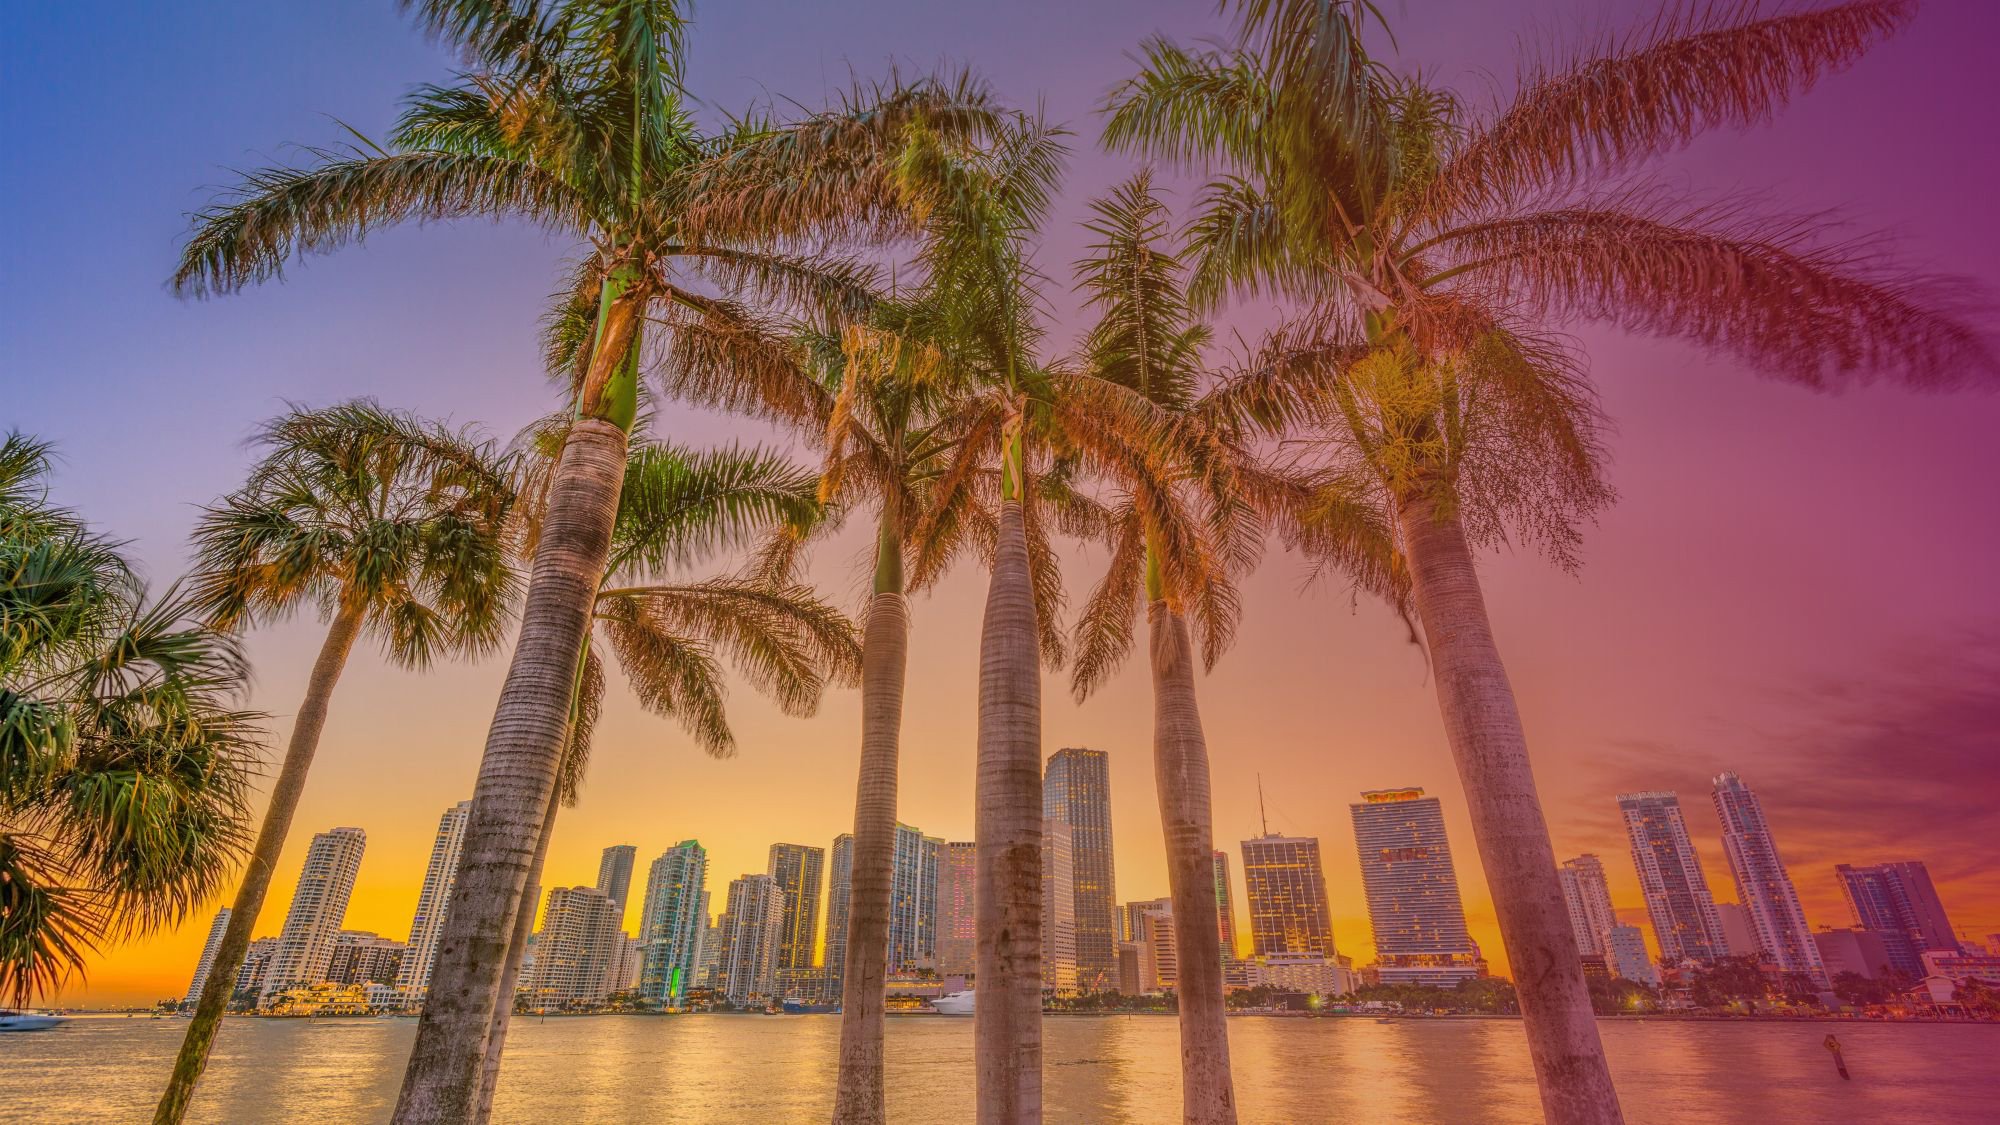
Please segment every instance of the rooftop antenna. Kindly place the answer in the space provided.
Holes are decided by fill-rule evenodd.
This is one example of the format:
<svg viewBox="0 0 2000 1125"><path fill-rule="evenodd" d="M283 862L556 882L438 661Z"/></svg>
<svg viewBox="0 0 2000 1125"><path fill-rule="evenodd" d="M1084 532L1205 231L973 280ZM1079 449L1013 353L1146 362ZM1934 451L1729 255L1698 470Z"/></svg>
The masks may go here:
<svg viewBox="0 0 2000 1125"><path fill-rule="evenodd" d="M1259 801L1260 819L1262 826L1262 834L1267 837L1270 835L1268 827L1268 817L1266 813L1263 793L1261 785L1261 773L1257 773L1257 785Z"/></svg>

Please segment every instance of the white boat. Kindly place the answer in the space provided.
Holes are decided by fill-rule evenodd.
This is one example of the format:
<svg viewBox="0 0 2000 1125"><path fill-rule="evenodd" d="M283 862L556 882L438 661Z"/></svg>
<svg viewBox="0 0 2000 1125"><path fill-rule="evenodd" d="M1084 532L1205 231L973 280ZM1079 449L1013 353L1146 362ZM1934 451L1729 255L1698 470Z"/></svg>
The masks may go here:
<svg viewBox="0 0 2000 1125"><path fill-rule="evenodd" d="M948 994L935 998L932 1003L933 1008L939 1015L956 1016L970 1016L974 1014L975 994L972 989Z"/></svg>
<svg viewBox="0 0 2000 1125"><path fill-rule="evenodd" d="M65 1022L65 1017L48 1014L4 1010L0 1010L0 1032L34 1031L51 1029Z"/></svg>

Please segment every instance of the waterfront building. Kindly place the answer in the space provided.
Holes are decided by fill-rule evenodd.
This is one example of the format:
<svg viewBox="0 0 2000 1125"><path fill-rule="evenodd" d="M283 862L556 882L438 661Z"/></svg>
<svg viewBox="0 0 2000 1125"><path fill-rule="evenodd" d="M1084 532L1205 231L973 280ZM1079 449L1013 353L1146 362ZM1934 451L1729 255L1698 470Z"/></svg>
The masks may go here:
<svg viewBox="0 0 2000 1125"><path fill-rule="evenodd" d="M600 865L595 886L604 893L618 913L621 931L636 859L636 846L627 844L608 846L601 854Z"/></svg>
<svg viewBox="0 0 2000 1125"><path fill-rule="evenodd" d="M341 827L315 835L308 849L279 940L260 986L258 1006L263 1007L267 999L281 988L310 985L324 981L366 845L366 833L359 828Z"/></svg>
<svg viewBox="0 0 2000 1125"><path fill-rule="evenodd" d="M1814 932L1813 937L1829 980L1851 972L1866 979L1881 979L1894 971L1887 944L1881 932L1865 929L1838 928Z"/></svg>
<svg viewBox="0 0 2000 1125"><path fill-rule="evenodd" d="M406 943L382 937L371 931L342 930L337 934L332 955L324 979L335 984L359 986L374 984L390 985L396 981L408 948Z"/></svg>
<svg viewBox="0 0 2000 1125"><path fill-rule="evenodd" d="M1074 831L1068 823L1045 817L1042 826L1041 861L1041 969L1043 990L1062 996L1073 995L1078 989L1078 926L1075 910Z"/></svg>
<svg viewBox="0 0 2000 1125"><path fill-rule="evenodd" d="M1617 800L1626 826L1645 903L1664 962L1677 965L1684 962L1712 962L1728 952L1710 889L1689 835L1675 791L1646 791L1618 795Z"/></svg>
<svg viewBox="0 0 2000 1125"><path fill-rule="evenodd" d="M1563 862L1557 870L1581 956L1608 957L1607 932L1619 924L1612 905L1605 871L1599 858L1593 854L1585 854Z"/></svg>
<svg viewBox="0 0 2000 1125"><path fill-rule="evenodd" d="M1157 993L1176 986L1178 974L1178 951L1171 897L1127 903L1122 910L1122 926L1124 934L1135 948L1135 962L1129 979L1121 968L1119 991L1134 995Z"/></svg>
<svg viewBox="0 0 2000 1125"><path fill-rule="evenodd" d="M608 973L606 985L606 993L639 993L643 978L645 954L648 947L646 943L619 930L614 936L615 955Z"/></svg>
<svg viewBox="0 0 2000 1125"><path fill-rule="evenodd" d="M218 911L207 934L192 980L183 1001L185 1005L192 1006L197 1002L217 959L217 955L231 916L231 908L225 907Z"/></svg>
<svg viewBox="0 0 2000 1125"><path fill-rule="evenodd" d="M703 933L707 926L706 851L696 839L682 841L656 859L650 866L638 927L638 940L642 948L639 992L645 997L664 1006L677 1007L697 977Z"/></svg>
<svg viewBox="0 0 2000 1125"><path fill-rule="evenodd" d="M1717 902L1714 906L1722 937L1723 946L1720 954L1734 957L1762 957L1762 945L1758 938L1748 908L1739 903Z"/></svg>
<svg viewBox="0 0 2000 1125"><path fill-rule="evenodd" d="M971 975L976 969L976 883L977 879L976 846L974 842L946 842L942 850L939 869L938 907L938 926L935 950L936 971L942 976Z"/></svg>
<svg viewBox="0 0 2000 1125"><path fill-rule="evenodd" d="M1858 926L1881 935L1894 970L1911 978L1923 975L1921 956L1926 951L1952 951L1959 948L1954 929L1925 866L1920 860L1866 865L1837 864L1835 870Z"/></svg>
<svg viewBox="0 0 2000 1125"><path fill-rule="evenodd" d="M1119 937L1109 781L1109 760L1106 751L1073 747L1060 749L1049 757L1044 773L1044 817L1070 827L1074 883L1075 945L1079 988L1085 991L1106 991L1115 985L1117 970L1115 947Z"/></svg>
<svg viewBox="0 0 2000 1125"><path fill-rule="evenodd" d="M1757 795L1734 772L1723 772L1714 779L1713 801L1721 824L1724 847L1741 901L1749 913L1763 952L1784 972L1804 974L1822 989L1829 983L1795 886L1785 867Z"/></svg>
<svg viewBox="0 0 2000 1125"><path fill-rule="evenodd" d="M2000 957L1986 956L1959 949L1948 950L1930 950L1923 953L1921 958L1925 977L1942 977L1957 985L1975 979L1987 987L2000 986Z"/></svg>
<svg viewBox="0 0 2000 1125"><path fill-rule="evenodd" d="M441 816L419 895L405 954L396 982L406 1005L420 1004L426 993L461 857L464 839L472 807L472 801L462 801L446 810Z"/></svg>
<svg viewBox="0 0 2000 1125"><path fill-rule="evenodd" d="M742 1005L774 999L785 909L784 892L769 874L746 874L730 883L726 908L719 925L721 933L716 988L733 1004Z"/></svg>
<svg viewBox="0 0 2000 1125"><path fill-rule="evenodd" d="M1350 806L1382 983L1446 987L1481 975L1479 951L1469 935L1439 800L1417 788L1364 792L1361 801Z"/></svg>
<svg viewBox="0 0 2000 1125"><path fill-rule="evenodd" d="M770 846L767 871L787 896L778 957L779 969L813 969L817 945L820 892L825 856L825 849L796 844L775 843Z"/></svg>
<svg viewBox="0 0 2000 1125"><path fill-rule="evenodd" d="M1212 854L1212 873L1217 903L1218 935L1222 960L1225 965L1237 960L1235 923L1228 856L1226 852L1215 850Z"/></svg>
<svg viewBox="0 0 2000 1125"><path fill-rule="evenodd" d="M1241 843L1245 874L1246 904L1250 915L1253 955L1261 957L1283 954L1316 953L1330 961L1337 958L1319 841L1311 837L1290 837L1270 833Z"/></svg>
<svg viewBox="0 0 2000 1125"><path fill-rule="evenodd" d="M840 834L833 842L829 859L828 914L824 962L828 975L836 981L844 982L845 954L849 931L849 908L852 885L852 862L854 838L851 834Z"/></svg>
<svg viewBox="0 0 2000 1125"><path fill-rule="evenodd" d="M1640 983L1652 988L1658 988L1661 982L1661 972L1649 954L1643 932L1637 925L1613 925L1604 935L1605 951L1603 955L1608 969L1618 977Z"/></svg>
<svg viewBox="0 0 2000 1125"><path fill-rule="evenodd" d="M722 945L721 927L718 920L704 923L696 971L696 987L713 991L717 986ZM708 895L704 893L702 902L704 918L708 918Z"/></svg>
<svg viewBox="0 0 2000 1125"><path fill-rule="evenodd" d="M242 999L254 1005L263 991L262 987L281 942L279 937L254 938L248 947L242 968L239 973L233 1000Z"/></svg>
<svg viewBox="0 0 2000 1125"><path fill-rule="evenodd" d="M896 826L889 923L887 970L891 974L934 965L939 863L944 843L941 838L925 836L920 830L900 823Z"/></svg>
<svg viewBox="0 0 2000 1125"><path fill-rule="evenodd" d="M557 887L549 892L542 928L536 942L533 971L524 970L523 978L536 1008L557 1008L600 1003L606 996L614 959L623 957L624 935L618 927L619 913L606 894L595 887Z"/></svg>
<svg viewBox="0 0 2000 1125"><path fill-rule="evenodd" d="M1253 960L1250 964L1249 987L1263 987L1324 997L1341 996L1353 993L1358 985L1358 978L1349 966L1337 961L1330 961L1316 954L1279 954Z"/></svg>

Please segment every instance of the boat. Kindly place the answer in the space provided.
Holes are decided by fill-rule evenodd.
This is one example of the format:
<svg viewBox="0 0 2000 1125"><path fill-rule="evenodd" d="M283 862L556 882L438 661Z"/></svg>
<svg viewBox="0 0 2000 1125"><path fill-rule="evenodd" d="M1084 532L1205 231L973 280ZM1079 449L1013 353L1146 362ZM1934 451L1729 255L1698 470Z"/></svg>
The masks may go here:
<svg viewBox="0 0 2000 1125"><path fill-rule="evenodd" d="M782 1003L783 1014L831 1014L840 1012L840 1005L829 1003L813 1003L797 998L787 998Z"/></svg>
<svg viewBox="0 0 2000 1125"><path fill-rule="evenodd" d="M0 1032L35 1031L52 1029L67 1021L64 1017L43 1013L37 1013L8 1010L0 1010Z"/></svg>
<svg viewBox="0 0 2000 1125"><path fill-rule="evenodd" d="M940 996L933 1000L932 1007L939 1015L956 1016L970 1016L974 1014L975 1002L975 991L965 990Z"/></svg>

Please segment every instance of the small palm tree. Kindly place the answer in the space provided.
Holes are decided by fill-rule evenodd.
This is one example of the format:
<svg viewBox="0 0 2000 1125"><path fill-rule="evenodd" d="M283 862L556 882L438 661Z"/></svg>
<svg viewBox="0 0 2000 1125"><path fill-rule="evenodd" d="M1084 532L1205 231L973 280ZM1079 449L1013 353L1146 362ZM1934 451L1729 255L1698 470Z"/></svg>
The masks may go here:
<svg viewBox="0 0 2000 1125"><path fill-rule="evenodd" d="M12 432L0 441L0 995L15 1006L60 987L104 941L148 934L178 922L219 888L244 850L260 717L226 705L244 686L245 669L236 639L197 620L188 599L174 592L152 600L114 545L90 532L75 514L47 503L48 445Z"/></svg>
<svg viewBox="0 0 2000 1125"><path fill-rule="evenodd" d="M501 537L514 492L488 447L475 439L362 400L316 410L294 410L264 426L258 440L267 450L245 486L206 512L194 532L198 570L192 592L201 610L219 629L242 630L312 608L328 623L252 855L155 1120L182 1121L211 1049L307 781L338 681L358 640L371 636L392 664L421 671L440 658L488 654L502 641L516 581Z"/></svg>
<svg viewBox="0 0 2000 1125"><path fill-rule="evenodd" d="M474 72L454 86L422 86L406 107L388 146L322 152L312 166L262 171L199 217L174 281L182 293L226 292L275 277L294 256L330 250L394 223L473 217L522 219L572 237L586 251L572 278L581 371L565 453L558 462L512 661L489 734L453 901L395 1118L398 1123L463 1121L475 1108L485 1049L535 840L558 780L583 630L609 554L636 400L643 324L659 332L651 348L672 368L701 370L750 394L794 361L769 321L773 311L836 319L866 304L871 271L854 260L821 252L821 237L906 226L897 175L909 131L946 145L979 137L994 119L977 84L930 82L862 90L838 110L786 125L753 117L712 135L696 131L681 95L688 21L682 0L577 0L532 4L485 0L406 0L426 29L471 59Z"/></svg>
<svg viewBox="0 0 2000 1125"><path fill-rule="evenodd" d="M1246 380L1240 397L1271 424L1302 423L1329 445L1328 474L1376 491L1397 531L1480 851L1516 981L1547 1117L1566 1123L1622 1119L1591 1011L1514 700L1484 608L1470 549L1511 529L1540 539L1564 559L1576 524L1609 498L1598 472L1594 403L1577 358L1547 327L1577 317L1716 346L1808 387L1890 372L1915 385L1941 385L1994 367L1981 339L1952 317L1950 301L1813 240L1813 224L1762 219L1746 206L1700 208L1632 171L1711 127L1752 124L1910 18L1908 0L1865 0L1768 16L1740 7L1703 8L1525 75L1511 102L1486 120L1471 120L1456 98L1372 63L1360 38L1367 0L1241 0L1234 43L1194 52L1157 39L1146 44L1144 69L1111 96L1105 142L1183 163L1217 158L1231 174L1211 185L1194 227L1196 300L1266 291L1302 309Z"/></svg>

